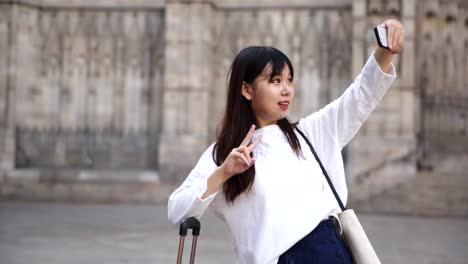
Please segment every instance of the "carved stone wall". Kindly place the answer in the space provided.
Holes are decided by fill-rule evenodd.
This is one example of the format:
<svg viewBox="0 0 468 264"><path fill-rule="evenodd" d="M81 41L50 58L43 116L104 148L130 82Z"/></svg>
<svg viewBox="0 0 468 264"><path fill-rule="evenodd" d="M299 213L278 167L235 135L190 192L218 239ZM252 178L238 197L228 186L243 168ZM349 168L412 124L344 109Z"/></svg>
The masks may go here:
<svg viewBox="0 0 468 264"><path fill-rule="evenodd" d="M13 18L10 36L15 52L12 57L16 70L11 77L14 82L11 87L16 93L14 104L15 110L16 146L15 167L20 168L125 168L156 169L158 140L161 121L161 99L164 69L164 10L160 8L110 10L97 7L90 9L55 7L40 8L19 2L11 5ZM0 91L5 95L5 84ZM2 37L2 47L6 43ZM10 54L2 52L2 56ZM5 107L4 101L0 107Z"/></svg>
<svg viewBox="0 0 468 264"><path fill-rule="evenodd" d="M468 196L464 190L468 187L468 179L465 166L468 155L468 135L467 131L468 99L466 77L468 70L466 62L466 51L468 34L467 2L435 0L427 1L390 1L354 1L354 7L361 7L361 21L367 22L378 16L395 15L403 22L407 31L407 41L405 49L397 64L399 77L380 105L351 144L352 160L347 164L352 178L351 200L355 207L371 211L425 215L447 215L468 216ZM360 66L356 60L357 50L363 47L359 45L360 39L356 39L353 46L355 70ZM360 24L355 22L355 29Z"/></svg>
<svg viewBox="0 0 468 264"><path fill-rule="evenodd" d="M467 159L468 101L468 2L459 0L313 0L276 1L218 0L205 1L191 0L103 0L91 2L84 0L61 1L57 0L0 0L0 186L18 194L25 185L8 185L11 180L36 179L36 184L63 182L56 197L68 197L67 192L73 192L73 182L91 178L98 182L114 183L124 179L150 179L172 184L178 184L185 178L202 152L215 138L216 127L224 110L228 69L236 53L248 45L272 45L285 52L294 64L296 97L290 116L292 121L319 109L341 94L359 72L376 45L372 27L390 17L396 17L405 25L407 40L404 53L395 60L398 78L381 103L344 152L350 191L350 200L356 207L373 211L416 213L447 214L454 210L460 215L467 215L468 196L461 193L468 185L463 167L451 170L447 168ZM54 188L41 188L41 194L58 191ZM414 192L415 186L423 186L420 192Z"/></svg>
<svg viewBox="0 0 468 264"><path fill-rule="evenodd" d="M432 152L459 154L468 154L468 123L467 119L468 113L468 73L468 9L455 1L428 1L419 3L418 19L421 23L421 29L418 37L421 41L418 64L421 68L418 81L421 88L421 146L423 150L423 163L433 163L430 158Z"/></svg>

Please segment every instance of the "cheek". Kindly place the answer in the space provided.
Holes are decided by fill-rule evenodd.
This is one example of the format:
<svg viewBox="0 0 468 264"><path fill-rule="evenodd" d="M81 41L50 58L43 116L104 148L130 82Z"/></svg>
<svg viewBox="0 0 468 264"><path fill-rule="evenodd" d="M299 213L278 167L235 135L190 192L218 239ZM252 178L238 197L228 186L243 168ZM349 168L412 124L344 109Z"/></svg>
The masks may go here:
<svg viewBox="0 0 468 264"><path fill-rule="evenodd" d="M278 103L281 97L280 93L273 90L266 94L265 93L264 99L264 105L268 105L269 108L277 106Z"/></svg>
<svg viewBox="0 0 468 264"><path fill-rule="evenodd" d="M255 100L257 105L263 107L270 105L277 101L278 94L277 96L272 89L261 89L260 91L259 89L255 95Z"/></svg>
<svg viewBox="0 0 468 264"><path fill-rule="evenodd" d="M257 102L257 107L258 109L263 111L267 111L272 107L273 103L273 101L271 97L267 96L262 96Z"/></svg>
<svg viewBox="0 0 468 264"><path fill-rule="evenodd" d="M252 106L257 114L268 114L275 110L274 109L276 105L276 100L271 94L265 93L255 98L257 99L252 101Z"/></svg>

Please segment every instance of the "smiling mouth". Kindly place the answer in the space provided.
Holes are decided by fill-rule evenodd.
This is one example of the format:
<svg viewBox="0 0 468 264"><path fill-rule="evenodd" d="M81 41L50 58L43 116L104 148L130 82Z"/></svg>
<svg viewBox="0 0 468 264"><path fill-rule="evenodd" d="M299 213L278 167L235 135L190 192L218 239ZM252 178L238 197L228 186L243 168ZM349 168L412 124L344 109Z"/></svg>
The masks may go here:
<svg viewBox="0 0 468 264"><path fill-rule="evenodd" d="M289 105L289 102L282 102L278 103L280 107L280 108L284 109L288 109Z"/></svg>

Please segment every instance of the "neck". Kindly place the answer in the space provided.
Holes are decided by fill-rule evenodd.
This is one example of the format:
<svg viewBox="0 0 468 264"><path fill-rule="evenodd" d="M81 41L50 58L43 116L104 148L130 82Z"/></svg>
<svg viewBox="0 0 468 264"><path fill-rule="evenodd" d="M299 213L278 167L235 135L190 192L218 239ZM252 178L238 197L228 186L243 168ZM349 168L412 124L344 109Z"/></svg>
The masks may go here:
<svg viewBox="0 0 468 264"><path fill-rule="evenodd" d="M260 128L272 125L276 125L277 124L277 120L268 122L268 121L257 120L258 126L257 128Z"/></svg>

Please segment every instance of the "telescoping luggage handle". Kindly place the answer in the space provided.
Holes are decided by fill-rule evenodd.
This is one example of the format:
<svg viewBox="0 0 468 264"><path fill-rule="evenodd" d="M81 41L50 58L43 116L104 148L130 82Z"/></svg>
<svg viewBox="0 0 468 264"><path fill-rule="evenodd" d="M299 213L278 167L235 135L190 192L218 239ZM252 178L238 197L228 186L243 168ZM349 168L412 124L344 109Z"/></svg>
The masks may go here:
<svg viewBox="0 0 468 264"><path fill-rule="evenodd" d="M180 225L179 233L180 237L178 255L177 260L177 264L181 264L184 246L185 238L189 229L192 229L192 233L193 237L191 251L190 260L190 264L193 264L195 259L195 253L196 249L197 239L200 233L200 227L201 229L200 223L196 218L192 217L190 217L182 222Z"/></svg>

